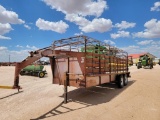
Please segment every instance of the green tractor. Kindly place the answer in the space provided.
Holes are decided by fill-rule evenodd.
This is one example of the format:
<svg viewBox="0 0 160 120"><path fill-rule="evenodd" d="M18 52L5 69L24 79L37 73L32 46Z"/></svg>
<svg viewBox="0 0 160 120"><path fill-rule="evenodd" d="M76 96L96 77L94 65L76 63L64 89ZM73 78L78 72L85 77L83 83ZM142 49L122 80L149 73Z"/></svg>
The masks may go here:
<svg viewBox="0 0 160 120"><path fill-rule="evenodd" d="M148 68L152 69L153 67L153 61L149 56L145 54L145 55L140 56L139 60L137 64L137 69L139 69L143 67L144 68Z"/></svg>
<svg viewBox="0 0 160 120"><path fill-rule="evenodd" d="M21 70L20 75L25 75L38 76L39 78L43 78L45 75L46 73L47 75L47 71L42 69L45 67L42 65L28 65L28 66Z"/></svg>

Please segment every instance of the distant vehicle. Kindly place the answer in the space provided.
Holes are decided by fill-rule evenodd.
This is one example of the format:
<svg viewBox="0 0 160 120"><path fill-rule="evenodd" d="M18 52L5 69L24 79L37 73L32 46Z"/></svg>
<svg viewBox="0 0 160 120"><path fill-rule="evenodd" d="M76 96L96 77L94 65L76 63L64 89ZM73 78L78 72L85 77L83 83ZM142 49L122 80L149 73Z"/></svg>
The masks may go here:
<svg viewBox="0 0 160 120"><path fill-rule="evenodd" d="M43 61L42 60L42 65L49 65L50 63L51 62Z"/></svg>
<svg viewBox="0 0 160 120"><path fill-rule="evenodd" d="M41 65L49 65L51 63L48 61L44 61L40 60L36 62L36 64Z"/></svg>
<svg viewBox="0 0 160 120"><path fill-rule="evenodd" d="M133 65L133 60L132 56L128 56L128 65L131 66Z"/></svg>
<svg viewBox="0 0 160 120"><path fill-rule="evenodd" d="M139 69L143 67L144 68L148 68L152 69L153 67L153 61L149 56L145 54L145 55L140 56L139 60L137 64L137 69Z"/></svg>

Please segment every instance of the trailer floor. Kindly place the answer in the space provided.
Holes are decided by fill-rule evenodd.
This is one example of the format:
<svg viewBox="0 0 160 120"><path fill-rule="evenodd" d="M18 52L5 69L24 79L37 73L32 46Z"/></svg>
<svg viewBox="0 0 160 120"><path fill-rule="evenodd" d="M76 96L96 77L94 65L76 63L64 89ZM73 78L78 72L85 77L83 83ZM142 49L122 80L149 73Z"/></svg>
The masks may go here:
<svg viewBox="0 0 160 120"><path fill-rule="evenodd" d="M87 120L128 120L160 120L160 66L156 65L152 70L148 69L137 69L135 65L129 68L132 76L129 80L128 86L121 89L119 89L113 84L108 85L108 84L87 89L77 89L73 87L69 87L69 91L68 95L69 99L69 104L63 104L63 86L55 85L52 84L50 66L45 66L48 73L48 76L41 78L30 76L20 76L20 84L23 88L19 93L15 90L5 89L0 89L0 120L40 120L38 119L46 120ZM14 76L14 67L4 67L0 66L0 85L12 85Z"/></svg>

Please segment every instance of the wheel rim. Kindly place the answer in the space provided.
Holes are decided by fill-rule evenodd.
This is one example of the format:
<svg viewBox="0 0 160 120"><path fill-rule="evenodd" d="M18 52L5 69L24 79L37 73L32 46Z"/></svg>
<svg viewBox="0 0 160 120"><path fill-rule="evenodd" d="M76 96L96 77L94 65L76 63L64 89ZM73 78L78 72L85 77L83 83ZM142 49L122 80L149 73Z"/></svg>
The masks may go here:
<svg viewBox="0 0 160 120"><path fill-rule="evenodd" d="M43 77L44 75L44 73L40 73L40 77Z"/></svg>
<svg viewBox="0 0 160 120"><path fill-rule="evenodd" d="M125 75L124 78L124 84L127 85L128 81L127 75Z"/></svg>
<svg viewBox="0 0 160 120"><path fill-rule="evenodd" d="M122 83L120 83L122 87L124 85L123 76L121 76L121 81L120 82Z"/></svg>

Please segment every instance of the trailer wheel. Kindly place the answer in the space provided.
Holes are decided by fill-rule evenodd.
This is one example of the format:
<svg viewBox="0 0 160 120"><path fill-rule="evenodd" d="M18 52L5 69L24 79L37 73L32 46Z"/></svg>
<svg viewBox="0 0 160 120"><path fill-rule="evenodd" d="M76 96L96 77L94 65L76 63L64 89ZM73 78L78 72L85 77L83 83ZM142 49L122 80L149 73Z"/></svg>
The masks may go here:
<svg viewBox="0 0 160 120"><path fill-rule="evenodd" d="M138 62L137 65L137 69L143 68L142 67L142 66L141 62Z"/></svg>
<svg viewBox="0 0 160 120"><path fill-rule="evenodd" d="M124 84L124 79L123 75L120 75L118 78L118 86L119 88L123 88Z"/></svg>
<svg viewBox="0 0 160 120"><path fill-rule="evenodd" d="M126 73L123 77L124 77L124 85L125 87L128 83L128 78Z"/></svg>
<svg viewBox="0 0 160 120"><path fill-rule="evenodd" d="M149 65L149 68L152 69L152 67L153 66Z"/></svg>
<svg viewBox="0 0 160 120"><path fill-rule="evenodd" d="M39 78L43 78L45 75L45 73L43 72L39 72L38 74Z"/></svg>
<svg viewBox="0 0 160 120"><path fill-rule="evenodd" d="M153 64L151 63L149 66L150 70L151 69L153 68Z"/></svg>

